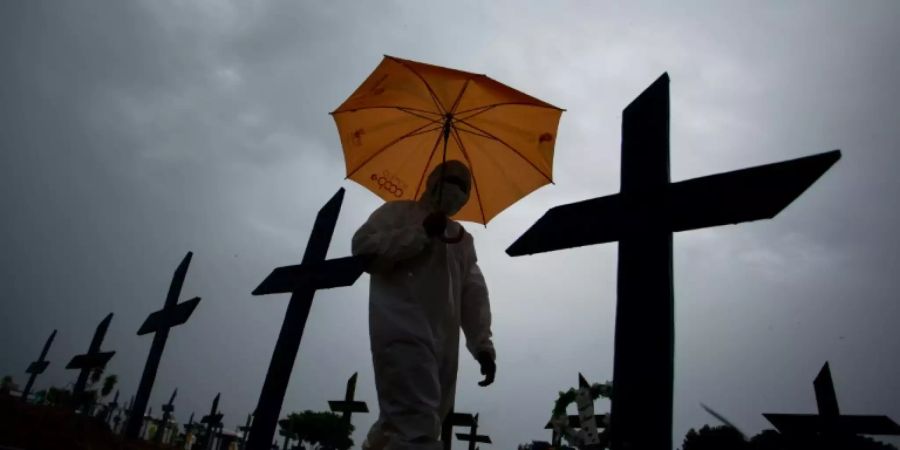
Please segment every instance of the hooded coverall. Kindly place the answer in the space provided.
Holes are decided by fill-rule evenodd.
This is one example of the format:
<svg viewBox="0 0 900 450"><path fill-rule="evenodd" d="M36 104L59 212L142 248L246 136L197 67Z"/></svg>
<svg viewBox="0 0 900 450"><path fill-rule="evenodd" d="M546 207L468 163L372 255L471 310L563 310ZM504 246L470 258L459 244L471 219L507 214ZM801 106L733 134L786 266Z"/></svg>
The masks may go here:
<svg viewBox="0 0 900 450"><path fill-rule="evenodd" d="M352 243L353 254L376 255L369 270L371 277L369 311L370 340L380 413L364 444L364 449L417 450L440 449L439 437L442 421L453 406L457 376L460 328L464 331L467 349L475 356L487 353L493 361L495 354L491 338L491 315L486 284L478 265L472 237L456 221L448 220L445 236L465 235L459 243L451 244L427 236L422 223L434 208L428 200L441 181L436 169L429 178L427 190L420 201L392 201L380 206L355 234ZM445 173L469 178L468 172L462 164L445 164Z"/></svg>

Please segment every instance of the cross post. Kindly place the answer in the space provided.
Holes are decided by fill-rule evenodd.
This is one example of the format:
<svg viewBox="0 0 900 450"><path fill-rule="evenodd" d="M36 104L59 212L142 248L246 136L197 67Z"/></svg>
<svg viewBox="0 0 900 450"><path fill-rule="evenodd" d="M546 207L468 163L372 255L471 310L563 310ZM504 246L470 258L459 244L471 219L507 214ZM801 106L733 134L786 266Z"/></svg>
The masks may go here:
<svg viewBox="0 0 900 450"><path fill-rule="evenodd" d="M668 450L672 448L672 406L674 351L674 306L672 246L673 232L772 218L801 194L840 158L839 150L783 162L678 182L671 184L669 165L669 77L665 73L623 110L621 160L621 191L617 194L552 208L506 250L509 255L516 256L618 241L618 273L611 428L611 449Z"/></svg>
<svg viewBox="0 0 900 450"><path fill-rule="evenodd" d="M189 318L200 301L199 296L179 304L178 300L192 256L192 252L188 252L176 269L173 276L163 309L150 314L137 332L139 336L154 332L154 336L135 399L134 409L137 413L131 415L126 426L126 437L133 439L137 438L140 432L142 419L148 403L159 365L168 337L171 328L185 323Z"/></svg>
<svg viewBox="0 0 900 450"><path fill-rule="evenodd" d="M255 414L247 447L251 450L267 450L274 437L285 394L316 290L352 285L363 272L367 258L361 257L348 257L331 260L325 260L344 195L342 187L319 211L301 264L277 268L253 291L253 296L280 293L291 293L291 297L260 395Z"/></svg>

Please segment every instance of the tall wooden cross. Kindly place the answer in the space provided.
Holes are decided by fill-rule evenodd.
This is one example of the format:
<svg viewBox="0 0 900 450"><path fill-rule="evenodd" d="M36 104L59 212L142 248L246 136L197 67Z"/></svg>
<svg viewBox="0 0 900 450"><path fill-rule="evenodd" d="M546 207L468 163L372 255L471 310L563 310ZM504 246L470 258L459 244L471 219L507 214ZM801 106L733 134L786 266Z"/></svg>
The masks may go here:
<svg viewBox="0 0 900 450"><path fill-rule="evenodd" d="M216 430L223 425L222 424L223 414L218 412L218 406L220 398L220 393L217 394L213 401L209 414L205 416L201 419L201 423L206 425L205 440L205 449L208 450L212 449L212 444L215 437Z"/></svg>
<svg viewBox="0 0 900 450"><path fill-rule="evenodd" d="M342 187L320 210L315 221L301 264L277 268L253 291L253 295L284 293L292 294L259 399L247 447L251 450L268 450L273 439L285 394L315 293L318 290L352 285L363 272L366 258L358 257L348 257L331 260L325 260L345 192Z"/></svg>
<svg viewBox="0 0 900 450"><path fill-rule="evenodd" d="M477 435L478 423L478 415L476 414L470 427L469 433L456 433L457 439L464 441L468 441L468 450L476 450L476 443L492 443L491 438L486 435Z"/></svg>
<svg viewBox="0 0 900 450"><path fill-rule="evenodd" d="M131 414L126 426L126 437L133 439L137 438L140 433L143 416L147 406L164 348L171 328L185 323L191 315L200 301L199 296L179 304L178 300L192 256L192 252L188 252L175 270L165 302L163 309L150 314L137 332L139 336L154 332L154 336L135 399L133 408L136 413Z"/></svg>
<svg viewBox="0 0 900 450"><path fill-rule="evenodd" d="M345 397L343 401L328 401L331 412L340 412L342 419L345 423L350 424L353 413L368 413L369 411L366 403L361 401L354 400L356 386L358 373L354 373L348 380L346 386Z"/></svg>
<svg viewBox="0 0 900 450"><path fill-rule="evenodd" d="M475 425L475 416L470 413L457 413L454 406L443 421L442 426L441 441L444 450L451 450L453 438L453 427L471 427Z"/></svg>
<svg viewBox="0 0 900 450"><path fill-rule="evenodd" d="M814 436L820 433L827 438L838 439L859 434L872 435L900 435L900 426L887 416L863 415L842 415L839 410L838 404L829 366L826 362L813 382L818 409L818 414L776 414L768 413L763 415L780 433L787 435L797 435Z"/></svg>
<svg viewBox="0 0 900 450"><path fill-rule="evenodd" d="M31 391L37 376L43 373L49 365L49 361L46 361L46 356L58 330L53 329L53 331L46 341L38 359L30 364L26 371L26 373L30 374L28 381L22 393L22 399L28 402L28 397Z"/></svg>
<svg viewBox="0 0 900 450"><path fill-rule="evenodd" d="M618 241L618 271L611 435L612 449L668 450L672 448L672 408L674 345L674 298L672 276L672 240L673 232L772 218L802 193L841 157L838 150L798 159L674 183L670 182L669 157L669 77L664 73L623 111L621 159L621 193L556 207L550 210L506 250L509 255L516 256L602 243Z"/></svg>
<svg viewBox="0 0 900 450"><path fill-rule="evenodd" d="M163 435L168 427L169 425L169 421L174 411L174 400L178 392L177 387L173 392L168 403L162 406L163 413L160 424L154 437L154 442L158 444L162 441Z"/></svg>
<svg viewBox="0 0 900 450"><path fill-rule="evenodd" d="M73 388L73 401L76 409L83 404L86 385L91 371L105 366L116 352L101 352L100 349L113 315L111 312L99 324L96 329L87 353L73 357L66 367L66 369L79 369L80 373L76 382Z"/></svg>

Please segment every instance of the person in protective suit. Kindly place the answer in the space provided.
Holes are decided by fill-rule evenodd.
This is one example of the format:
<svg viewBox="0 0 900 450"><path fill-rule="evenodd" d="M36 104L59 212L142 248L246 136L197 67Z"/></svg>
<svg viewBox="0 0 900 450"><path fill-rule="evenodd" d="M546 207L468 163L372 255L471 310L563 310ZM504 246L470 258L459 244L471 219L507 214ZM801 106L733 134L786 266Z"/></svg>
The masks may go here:
<svg viewBox="0 0 900 450"><path fill-rule="evenodd" d="M478 384L485 387L493 382L496 370L488 293L484 278L478 266L472 238L458 222L448 219L467 203L472 183L469 169L460 161L448 161L438 166L428 177L426 190L420 199L388 202L378 208L355 234L352 241L353 255L373 255L368 271L371 275L370 296L370 340L380 413L362 448L370 450L434 450L442 448L438 440L443 420L453 406L457 376L460 327L465 335L467 348L480 364L485 379Z"/></svg>

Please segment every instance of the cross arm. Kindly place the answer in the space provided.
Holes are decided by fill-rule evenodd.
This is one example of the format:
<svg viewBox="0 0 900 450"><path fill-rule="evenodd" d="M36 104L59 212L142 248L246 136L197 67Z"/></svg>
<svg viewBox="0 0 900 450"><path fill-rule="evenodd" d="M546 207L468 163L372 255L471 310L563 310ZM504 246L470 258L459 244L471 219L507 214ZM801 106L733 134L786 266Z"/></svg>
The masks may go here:
<svg viewBox="0 0 900 450"><path fill-rule="evenodd" d="M820 415L804 414L762 414L778 431L785 433L799 433L808 434L820 432L827 430L839 433L878 435L900 435L900 426L892 420L886 416L858 415L843 415L828 419Z"/></svg>
<svg viewBox="0 0 900 450"><path fill-rule="evenodd" d="M581 428L580 421L580 416L576 415L568 415L568 423L569 427L574 428ZM552 419L547 424L544 429L553 429Z"/></svg>
<svg viewBox="0 0 900 450"><path fill-rule="evenodd" d="M345 401L329 401L329 406L331 411L342 412L368 413L369 411L366 402L356 401L349 402Z"/></svg>
<svg viewBox="0 0 900 450"><path fill-rule="evenodd" d="M44 372L49 365L49 361L35 361L30 364L25 373L34 374L40 374Z"/></svg>
<svg viewBox="0 0 900 450"><path fill-rule="evenodd" d="M772 218L794 201L835 163L841 158L839 149L811 156L674 183L668 188L668 214L673 232Z"/></svg>
<svg viewBox="0 0 900 450"><path fill-rule="evenodd" d="M474 441L484 443L492 443L491 438L485 435L476 435ZM472 439L471 434L460 433L456 433L457 439L464 441L471 441Z"/></svg>
<svg viewBox="0 0 900 450"><path fill-rule="evenodd" d="M812 156L684 181L669 185L663 193L663 209L660 213L661 220L668 220L671 231L681 231L770 218L774 217L809 187L841 157L840 150L835 150ZM627 200L621 193L609 196L553 207L505 251L512 257L617 241L629 224L631 212L648 206Z"/></svg>
<svg viewBox="0 0 900 450"><path fill-rule="evenodd" d="M144 335L183 324L187 321L200 301L200 297L196 297L176 305L170 310L165 309L157 311L149 315L138 331L137 335Z"/></svg>
<svg viewBox="0 0 900 450"><path fill-rule="evenodd" d="M201 423L208 424L215 426L221 423L222 418L224 414L218 413L217 414L209 415L204 416L201 420Z"/></svg>
<svg viewBox="0 0 900 450"><path fill-rule="evenodd" d="M254 295L263 295L283 293L290 293L305 284L315 289L326 289L353 285L362 273L370 258L366 256L351 256L331 260L280 267L272 271L252 293Z"/></svg>
<svg viewBox="0 0 900 450"><path fill-rule="evenodd" d="M66 367L66 369L87 369L100 367L106 364L113 356L116 352L101 352L97 353L84 354L73 357Z"/></svg>
<svg viewBox="0 0 900 450"><path fill-rule="evenodd" d="M547 212L505 251L511 256L520 256L588 245L616 241L621 237L624 224L623 202L620 194L608 196L554 207Z"/></svg>

